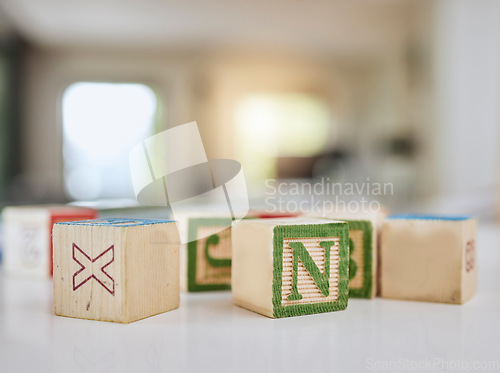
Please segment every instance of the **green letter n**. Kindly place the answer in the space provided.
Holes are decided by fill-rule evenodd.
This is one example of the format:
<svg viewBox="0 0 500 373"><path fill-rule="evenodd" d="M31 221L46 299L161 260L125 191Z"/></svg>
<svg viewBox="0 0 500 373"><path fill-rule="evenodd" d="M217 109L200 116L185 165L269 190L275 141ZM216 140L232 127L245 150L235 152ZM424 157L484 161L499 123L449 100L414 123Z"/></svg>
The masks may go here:
<svg viewBox="0 0 500 373"><path fill-rule="evenodd" d="M318 244L325 249L325 267L323 275L320 270L305 247L302 242L290 242L289 245L293 250L292 291L287 300L301 300L302 296L298 291L297 285L298 279L298 260L300 259L304 266L311 276L321 292L326 298L329 294L330 263L330 257L331 247L335 245L335 241L323 241Z"/></svg>

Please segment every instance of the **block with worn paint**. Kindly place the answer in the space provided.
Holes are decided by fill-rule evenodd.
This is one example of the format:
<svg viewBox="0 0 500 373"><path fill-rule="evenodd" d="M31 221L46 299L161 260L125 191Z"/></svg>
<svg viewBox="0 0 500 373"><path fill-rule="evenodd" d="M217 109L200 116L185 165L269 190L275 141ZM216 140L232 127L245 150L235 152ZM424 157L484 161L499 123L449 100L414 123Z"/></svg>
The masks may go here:
<svg viewBox="0 0 500 373"><path fill-rule="evenodd" d="M232 219L214 216L207 217L191 216L181 220L181 232L188 237L187 242L182 248L181 273L181 288L185 291L193 292L219 290L227 290L231 288L231 258L232 254L231 243L231 227ZM263 211L251 211L246 218L266 218L287 217L297 215L285 213L269 214Z"/></svg>
<svg viewBox="0 0 500 373"><path fill-rule="evenodd" d="M7 207L3 210L2 218L4 237L3 262L6 273L17 276L36 278L49 278L52 274L52 224L59 222L92 219L97 218L97 212L92 209L62 205L17 206Z"/></svg>
<svg viewBox="0 0 500 373"><path fill-rule="evenodd" d="M477 275L476 260L476 219L469 217L458 217L415 215L404 214L391 216L383 220L381 240L381 296L386 298L463 304L473 296L476 290Z"/></svg>
<svg viewBox="0 0 500 373"><path fill-rule="evenodd" d="M179 237L176 225L174 221L141 219L134 220L114 218L54 224L53 232L54 254L54 306L56 315L87 319L128 323L177 308L179 304Z"/></svg>
<svg viewBox="0 0 500 373"><path fill-rule="evenodd" d="M276 318L342 310L347 307L348 297L348 271L349 261L348 250L349 230L346 222L307 218L290 218L286 219L249 219L233 224L232 231L233 256L232 261L232 286L233 302L237 305L267 316Z"/></svg>

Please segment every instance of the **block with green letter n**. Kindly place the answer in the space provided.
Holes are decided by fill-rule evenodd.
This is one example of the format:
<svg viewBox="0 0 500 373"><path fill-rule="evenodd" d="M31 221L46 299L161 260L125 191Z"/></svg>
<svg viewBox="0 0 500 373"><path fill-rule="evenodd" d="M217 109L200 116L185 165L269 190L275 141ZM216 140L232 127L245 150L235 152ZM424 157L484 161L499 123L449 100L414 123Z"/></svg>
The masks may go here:
<svg viewBox="0 0 500 373"><path fill-rule="evenodd" d="M243 221L233 225L232 232L233 252L232 275L233 303L269 317L277 318L342 310L347 307L349 274L349 231L347 222L331 221L320 219L287 218L289 219L259 219Z"/></svg>

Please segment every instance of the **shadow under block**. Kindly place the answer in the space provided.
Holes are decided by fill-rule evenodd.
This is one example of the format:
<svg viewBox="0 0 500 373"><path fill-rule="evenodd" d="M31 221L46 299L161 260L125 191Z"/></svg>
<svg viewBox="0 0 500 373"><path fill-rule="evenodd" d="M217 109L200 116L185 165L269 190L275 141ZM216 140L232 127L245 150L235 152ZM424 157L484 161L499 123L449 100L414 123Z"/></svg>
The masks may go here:
<svg viewBox="0 0 500 373"><path fill-rule="evenodd" d="M125 323L131 322L171 310L179 307L179 238L176 224L172 221L158 220L103 219L79 222L55 224L53 229L54 251L54 306L56 315L87 319Z"/></svg>
<svg viewBox="0 0 500 373"><path fill-rule="evenodd" d="M232 285L233 303L266 316L276 318L342 310L347 307L348 297L348 267L349 263L348 250L348 224L344 222L328 221L321 219L288 218L290 219L252 219L241 221L233 225L232 230L233 259L232 264Z"/></svg>
<svg viewBox="0 0 500 373"><path fill-rule="evenodd" d="M385 298L463 304L473 296L476 290L477 277L476 262L476 220L468 217L449 217L410 215L396 215L385 219L382 226L381 247L381 296Z"/></svg>
<svg viewBox="0 0 500 373"><path fill-rule="evenodd" d="M6 207L3 211L2 217L4 236L4 266L6 273L25 277L40 278L46 278L52 276L52 227L54 223L60 222L93 219L97 217L97 212L92 209L63 205L35 205L31 206L24 206Z"/></svg>

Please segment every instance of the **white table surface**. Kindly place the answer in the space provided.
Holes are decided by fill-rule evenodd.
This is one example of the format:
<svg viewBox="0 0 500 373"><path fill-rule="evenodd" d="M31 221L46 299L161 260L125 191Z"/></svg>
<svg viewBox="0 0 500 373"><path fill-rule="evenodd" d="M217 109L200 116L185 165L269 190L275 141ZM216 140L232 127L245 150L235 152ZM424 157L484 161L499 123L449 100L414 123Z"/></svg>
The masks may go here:
<svg viewBox="0 0 500 373"><path fill-rule="evenodd" d="M378 299L372 300L350 300L346 311L273 320L232 305L230 292L217 292L198 294L182 294L179 309L127 325L56 317L52 310L52 281L32 281L9 278L0 273L0 372L182 372L229 372L252 371L258 372L299 371L303 372L385 370L383 365L391 364L392 371L421 371L428 367L436 371L462 367L461 371L471 371L475 365L500 369L500 226L482 223L479 228L478 253L479 282L477 295L463 306Z"/></svg>

